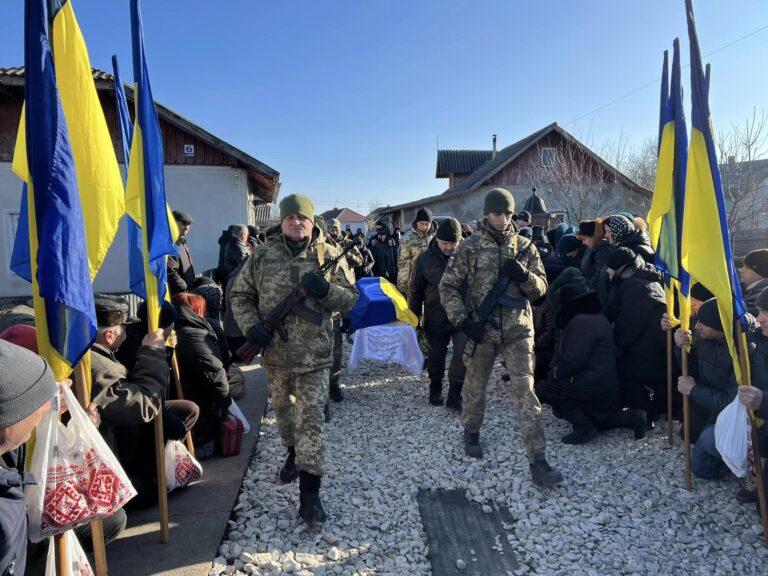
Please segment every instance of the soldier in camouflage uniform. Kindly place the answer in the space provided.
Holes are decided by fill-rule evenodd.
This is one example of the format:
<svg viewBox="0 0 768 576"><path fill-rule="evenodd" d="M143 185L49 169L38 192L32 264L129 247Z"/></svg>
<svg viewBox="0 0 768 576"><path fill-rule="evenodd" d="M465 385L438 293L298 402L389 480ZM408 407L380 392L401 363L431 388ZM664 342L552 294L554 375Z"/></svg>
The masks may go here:
<svg viewBox="0 0 768 576"><path fill-rule="evenodd" d="M347 314L357 300L354 279L345 262L341 262L324 277L315 271L319 265L339 254L339 249L330 244L321 230L313 225L314 207L309 197L289 195L280 202L281 225L269 232L265 243L258 245L233 284L230 299L237 323L249 342L263 351L263 362L281 437L288 450L288 457L280 474L281 480L290 482L300 477L300 515L306 523L322 522L325 517L319 494L320 484L324 469L324 407L328 397L329 369L332 364L333 334L331 315L336 312ZM322 315L321 325L317 325L290 313L282 324L287 332L287 340L276 339L265 327L262 320L290 291L299 282L308 296L303 304Z"/></svg>
<svg viewBox="0 0 768 576"><path fill-rule="evenodd" d="M432 213L428 207L419 208L409 231L405 234L400 242L400 247L397 266L397 288L400 293L407 296L410 279L416 258L422 253L429 248L430 241L433 239L437 226L432 219Z"/></svg>
<svg viewBox="0 0 768 576"><path fill-rule="evenodd" d="M545 458L545 436L540 416L541 406L534 392L533 367L533 322L530 302L545 295L547 287L545 272L536 248L529 240L519 236L513 223L514 199L506 189L496 187L487 194L484 204L485 219L479 224L477 232L462 242L449 261L439 287L442 304L451 322L468 336L464 359L467 370L462 395L465 451L470 457L483 457L478 435L484 418L487 385L496 357L501 353L512 377L513 397L519 426L525 446L533 480L537 485L549 487L562 481L562 475L550 467ZM501 274L509 275L509 285L493 309L487 323L478 322L477 311ZM466 285L466 297L461 296Z"/></svg>

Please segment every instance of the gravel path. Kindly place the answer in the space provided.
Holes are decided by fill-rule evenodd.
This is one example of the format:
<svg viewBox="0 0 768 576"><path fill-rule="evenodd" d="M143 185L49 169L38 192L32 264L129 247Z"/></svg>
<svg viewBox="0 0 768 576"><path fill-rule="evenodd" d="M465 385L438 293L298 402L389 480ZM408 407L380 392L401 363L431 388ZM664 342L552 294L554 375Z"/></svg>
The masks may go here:
<svg viewBox="0 0 768 576"><path fill-rule="evenodd" d="M692 494L683 489L683 455L679 442L669 448L663 429L638 442L631 439L631 431L612 431L585 446L563 446L558 439L571 428L553 417L548 407L544 412L549 462L562 471L567 481L552 492L543 492L532 485L521 441L517 435L513 407L498 364L492 377L486 419L481 435L486 459L477 462L464 456L460 420L448 410L427 405L427 377L412 377L397 367L365 362L355 373L342 373L345 401L332 407L334 417L328 428L328 467L321 493L329 518L322 530L308 532L297 518L298 484L280 485L275 478L286 456L269 411L232 520L211 573L328 575L377 574L428 575L430 571L427 547L416 500L417 488L460 488L479 505L507 507L515 521L504 534L521 564L519 574L595 575L632 574L768 574L768 551L762 545L759 519L753 506L738 506L733 497L741 484L735 478L719 481L695 481ZM457 573L472 574L470 559L463 559L469 566Z"/></svg>

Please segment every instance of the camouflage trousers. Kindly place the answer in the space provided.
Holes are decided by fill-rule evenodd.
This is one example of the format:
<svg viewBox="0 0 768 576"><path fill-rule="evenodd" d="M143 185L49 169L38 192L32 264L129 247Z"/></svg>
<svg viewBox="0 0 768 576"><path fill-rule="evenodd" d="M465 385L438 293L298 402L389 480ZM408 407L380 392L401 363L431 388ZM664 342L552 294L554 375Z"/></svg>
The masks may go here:
<svg viewBox="0 0 768 576"><path fill-rule="evenodd" d="M540 415L541 406L535 394L533 372L534 359L532 338L523 338L513 343L499 344L484 342L475 345L470 340L465 349L464 361L467 370L462 394L463 408L462 417L465 429L473 433L479 432L484 419L487 385L496 357L500 354L504 357L511 379L510 383L513 393L513 401L517 415L519 429L522 436L529 462L534 462L534 455L545 453L545 437Z"/></svg>
<svg viewBox="0 0 768 576"><path fill-rule="evenodd" d="M333 362L330 373L330 384L337 384L340 376L342 365L343 339L341 327L341 317L333 319Z"/></svg>
<svg viewBox="0 0 768 576"><path fill-rule="evenodd" d="M271 400L276 416L278 428L283 444L287 447L294 446L299 469L321 477L324 470L324 429L325 425L324 407L328 397L329 385L329 371L325 369L299 374L288 370L266 367L267 379Z"/></svg>

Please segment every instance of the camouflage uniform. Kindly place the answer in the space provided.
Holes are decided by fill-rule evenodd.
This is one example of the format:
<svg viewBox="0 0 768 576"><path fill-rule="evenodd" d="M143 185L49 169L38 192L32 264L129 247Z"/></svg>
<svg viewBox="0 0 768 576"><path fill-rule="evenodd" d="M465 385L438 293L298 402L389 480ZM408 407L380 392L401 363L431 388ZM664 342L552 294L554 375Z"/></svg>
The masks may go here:
<svg viewBox="0 0 768 576"><path fill-rule="evenodd" d="M319 326L289 314L283 324L288 334L286 342L276 336L263 354L262 362L265 368L281 437L286 446L295 446L296 461L300 469L318 476L323 475L324 457L324 407L327 399L329 382L328 371L332 364L333 334L331 314L335 312L346 314L353 306L357 298L353 275L343 260L325 277L331 284L328 294L321 301L309 296L303 304L323 315ZM278 229L271 230L264 243L257 246L232 286L230 301L237 323L244 334L267 315L290 291L306 273L316 270L319 264L318 254L322 254L322 262L339 255L339 249L328 242L321 230L315 226L312 237L296 255Z"/></svg>
<svg viewBox="0 0 768 576"><path fill-rule="evenodd" d="M496 306L490 317L498 326L498 330L486 322L484 339L477 344L471 341L467 342L464 359L467 370L462 396L463 402L462 416L465 428L470 434L479 432L484 417L487 384L496 357L500 354L505 358L512 379L513 399L529 462L534 463L534 455L543 455L545 448L544 430L540 419L541 406L533 390L533 319L529 300L536 300L545 294L547 287L545 272L536 248L530 241L516 234L513 225L504 233L494 230L486 221L478 226L478 232L464 240L450 259L439 286L441 301L451 322L458 327L466 319L477 320L475 312L494 285L503 263L524 251L520 263L531 272L529 280L521 285L511 281L505 295L520 302L521 308ZM466 285L468 291L466 297L462 298L462 288Z"/></svg>
<svg viewBox="0 0 768 576"><path fill-rule="evenodd" d="M433 220L429 229L425 232L420 232L416 227L416 222L412 223L412 228L403 237L399 245L399 251L397 269L397 288L400 293L407 296L410 279L416 258L429 248L429 243L434 237L437 225Z"/></svg>

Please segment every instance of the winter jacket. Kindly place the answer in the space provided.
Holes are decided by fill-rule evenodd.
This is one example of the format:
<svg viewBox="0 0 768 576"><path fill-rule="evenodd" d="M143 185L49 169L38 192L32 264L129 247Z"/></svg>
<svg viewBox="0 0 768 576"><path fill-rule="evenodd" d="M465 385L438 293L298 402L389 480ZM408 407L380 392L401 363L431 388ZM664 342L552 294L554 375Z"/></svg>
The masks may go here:
<svg viewBox="0 0 768 576"><path fill-rule="evenodd" d="M611 250L610 244L606 241L602 241L593 248L585 250L581 263L581 270L583 275L587 280L589 288L593 290L597 291L599 282L600 272L604 267L608 256Z"/></svg>
<svg viewBox="0 0 768 576"><path fill-rule="evenodd" d="M388 279L391 282L397 285L398 273L399 272L397 266L399 249L398 245L390 246L387 243L384 247L384 263L381 269L382 273L381 275Z"/></svg>
<svg viewBox="0 0 768 576"><path fill-rule="evenodd" d="M621 381L645 378L663 378L666 373L666 335L660 328L661 315L666 311L666 302L664 293L660 283L661 275L654 267L645 265L639 257L618 269L614 276L606 314L608 320L612 322L619 369L619 376Z"/></svg>
<svg viewBox="0 0 768 576"><path fill-rule="evenodd" d="M747 287L742 290L742 295L743 301L746 311L754 316L758 315L759 311L757 307L757 300L761 292L768 287L768 278L764 278Z"/></svg>
<svg viewBox="0 0 768 576"><path fill-rule="evenodd" d="M397 264L397 287L401 294L407 294L411 274L416 258L429 247L429 243L434 237L437 227L436 221L432 221L429 229L425 232L419 231L415 221L411 225L411 229L404 235L400 242L400 246Z"/></svg>
<svg viewBox="0 0 768 576"><path fill-rule="evenodd" d="M188 285L195 279L195 272L190 253L187 245L186 238L182 237L177 244L179 256L169 256L167 259L167 278L169 289L172 295L184 292L188 289Z"/></svg>
<svg viewBox="0 0 768 576"><path fill-rule="evenodd" d="M27 507L24 494L24 485L36 484L35 478L30 474L23 472L23 448L0 455L0 575L4 576L13 574L20 575L25 574L26 564L27 536Z"/></svg>
<svg viewBox="0 0 768 576"><path fill-rule="evenodd" d="M437 240L433 239L430 243L428 250L424 252L416 259L408 291L408 304L410 309L418 317L422 317L422 304L424 309L422 324L425 334L441 334L447 336L454 333L456 329L449 319L440 301L439 285L449 259L441 252L437 244Z"/></svg>
<svg viewBox="0 0 768 576"><path fill-rule="evenodd" d="M755 345L750 349L750 363L752 384L763 391L762 403L756 411L757 416L764 420L768 420L768 337L764 336L760 327L757 327L750 331L747 337L749 342Z"/></svg>
<svg viewBox="0 0 768 576"><path fill-rule="evenodd" d="M241 263L247 259L250 254L245 244L237 239L233 237L226 246L224 252L224 259L222 267L223 274L228 278L232 271L236 269Z"/></svg>
<svg viewBox="0 0 768 576"><path fill-rule="evenodd" d="M91 401L98 406L101 419L100 432L110 446L114 447L113 426L131 426L151 422L159 412L165 399L170 377L170 373L166 358L165 349L161 349L145 346L139 348L133 369L129 372L125 366L117 361L114 352L99 343L92 345L91 364L92 384Z"/></svg>
<svg viewBox="0 0 768 576"><path fill-rule="evenodd" d="M222 410L228 408L231 403L228 382L217 335L206 319L201 317L186 306L180 305L178 309L178 317L175 325L178 341L176 350L179 364L179 371L185 398L198 404L203 418L214 410Z"/></svg>
<svg viewBox="0 0 768 576"><path fill-rule="evenodd" d="M533 320L530 302L538 299L546 293L547 287L546 275L537 250L530 240L517 235L514 225L504 232L497 231L484 221L478 225L478 231L462 242L450 259L439 286L441 301L452 324L458 327L465 319L477 320L477 310L494 286L504 264L509 260L517 258L529 272L527 280L520 284L511 280L504 293L509 303L517 303L516 307L496 305L490 316L499 328L494 328L489 321L485 327L485 341L495 344L506 344L533 337Z"/></svg>
<svg viewBox="0 0 768 576"><path fill-rule="evenodd" d="M645 231L641 230L635 230L623 239L616 247L626 247L632 250L635 254L640 256L647 264L653 264L655 259L655 254L651 246L650 239Z"/></svg>
<svg viewBox="0 0 768 576"><path fill-rule="evenodd" d="M564 285L586 286L586 281L577 268L570 267L566 269L549 285L546 296L546 308L544 330L535 335L535 343L537 348L554 350L556 347L556 340L557 332L555 324L555 320L560 308L560 291Z"/></svg>

